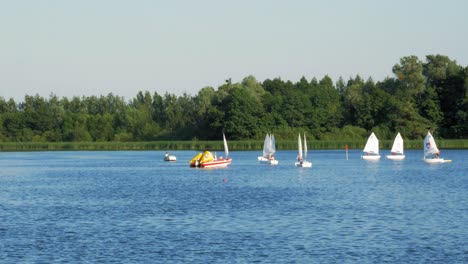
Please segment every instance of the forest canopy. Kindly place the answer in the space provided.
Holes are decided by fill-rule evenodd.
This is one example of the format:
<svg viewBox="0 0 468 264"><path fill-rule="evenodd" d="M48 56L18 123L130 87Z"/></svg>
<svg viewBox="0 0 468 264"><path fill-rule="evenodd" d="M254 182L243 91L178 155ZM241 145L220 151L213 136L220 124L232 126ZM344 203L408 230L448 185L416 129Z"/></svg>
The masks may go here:
<svg viewBox="0 0 468 264"><path fill-rule="evenodd" d="M373 131L382 139L392 139L398 131L407 139L420 139L430 128L436 136L449 139L468 137L468 67L463 67L444 55L427 55L425 62L414 56L403 57L392 69L394 76L376 82L371 78L364 80L358 75L347 80L340 78L334 82L328 75L320 79L303 77L297 82L275 78L258 82L254 76L247 76L239 83L232 83L230 79L216 88L204 87L195 95L184 94L179 96L169 93L161 95L156 92L138 91L136 97L128 101L114 94L65 98L59 98L53 94L46 98L36 95L26 95L22 103L0 97L0 142L22 142L105 141L204 140L219 140L223 131L231 140L261 139L268 133L274 133L277 139L294 139L298 132L306 132L311 139L326 140L364 139Z"/></svg>

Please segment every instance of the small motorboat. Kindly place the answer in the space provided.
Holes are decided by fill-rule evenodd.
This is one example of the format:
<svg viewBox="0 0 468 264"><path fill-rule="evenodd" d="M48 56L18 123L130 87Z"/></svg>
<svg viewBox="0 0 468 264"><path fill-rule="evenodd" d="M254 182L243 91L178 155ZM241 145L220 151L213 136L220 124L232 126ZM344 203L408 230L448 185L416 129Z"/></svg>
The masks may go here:
<svg viewBox="0 0 468 264"><path fill-rule="evenodd" d="M209 151L205 151L202 155L202 153L198 153L190 162L190 167L212 168L216 168L227 167L232 161L232 159L228 157L229 153L226 139L223 133L224 148L225 152L225 158L221 157L218 158Z"/></svg>
<svg viewBox="0 0 468 264"><path fill-rule="evenodd" d="M176 160L176 156L174 155L172 155L167 152L166 153L164 158L164 162L165 161L175 162Z"/></svg>

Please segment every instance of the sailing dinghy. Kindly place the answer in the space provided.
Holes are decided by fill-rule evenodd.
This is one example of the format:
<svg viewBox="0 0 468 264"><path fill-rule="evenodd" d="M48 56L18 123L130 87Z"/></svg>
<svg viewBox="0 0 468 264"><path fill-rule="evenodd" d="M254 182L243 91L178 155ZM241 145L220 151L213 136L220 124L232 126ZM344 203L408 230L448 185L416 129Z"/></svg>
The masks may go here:
<svg viewBox="0 0 468 264"><path fill-rule="evenodd" d="M308 168L312 167L312 162L307 161L307 143L305 133L304 134L304 153L302 149L302 144L300 134L299 132L298 141L298 153L297 162L295 162L295 166L298 167Z"/></svg>
<svg viewBox="0 0 468 264"><path fill-rule="evenodd" d="M360 157L363 159L366 160L379 160L381 156L379 154L379 142L377 138L373 132L372 133L368 139L363 151L363 152L367 154Z"/></svg>
<svg viewBox="0 0 468 264"><path fill-rule="evenodd" d="M269 135L270 134L267 134L264 141L263 150L263 155L258 157L258 161L262 164L277 165L279 161L275 159L274 155L276 151L275 144L275 139L273 134Z"/></svg>
<svg viewBox="0 0 468 264"><path fill-rule="evenodd" d="M442 158L439 157L440 153L440 152L433 137L429 131L428 132L424 140L424 161L428 163L434 164L435 163L440 163L451 162L451 160L446 160Z"/></svg>
<svg viewBox="0 0 468 264"><path fill-rule="evenodd" d="M405 159L404 150L403 139L400 134L401 133L398 133L393 143L391 151L391 155L386 155L387 159L394 160L401 160Z"/></svg>

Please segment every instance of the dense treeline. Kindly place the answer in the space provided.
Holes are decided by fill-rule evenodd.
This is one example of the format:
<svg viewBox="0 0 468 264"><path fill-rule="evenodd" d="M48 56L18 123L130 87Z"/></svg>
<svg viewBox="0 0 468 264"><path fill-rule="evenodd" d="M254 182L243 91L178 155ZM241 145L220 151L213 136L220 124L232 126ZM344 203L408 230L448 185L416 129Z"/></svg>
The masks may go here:
<svg viewBox="0 0 468 264"><path fill-rule="evenodd" d="M38 95L25 97L23 102L16 103L13 99L6 100L0 97L0 141L44 142L83 141L141 141L164 140L220 140L222 130L231 140L260 139L268 132L273 132L278 140L295 138L298 132L306 132L311 139L336 140L366 138L372 130L382 139L392 139L398 130L405 138L420 139L430 127L437 136L445 138L466 138L468 134L468 67L462 67L446 56L429 54L424 62L413 56L403 57L392 69L395 76L379 82L357 76L346 81L340 78L335 83L328 75L319 80L314 78L309 81L304 77L295 83L278 79L268 79L261 83L252 76L248 76L240 83L232 83L229 79L217 89L206 87L193 96L140 92L129 102L116 95L64 98L52 95L47 99Z"/></svg>

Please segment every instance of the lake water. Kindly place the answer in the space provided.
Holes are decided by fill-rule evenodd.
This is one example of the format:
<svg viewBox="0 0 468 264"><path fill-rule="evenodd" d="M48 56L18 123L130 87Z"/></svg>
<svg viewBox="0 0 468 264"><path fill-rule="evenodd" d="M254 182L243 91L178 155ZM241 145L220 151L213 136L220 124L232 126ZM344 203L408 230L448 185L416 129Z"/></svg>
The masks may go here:
<svg viewBox="0 0 468 264"><path fill-rule="evenodd" d="M422 151L408 151L406 160L399 162L382 159L378 163L360 160L361 151L351 150L347 161L343 150L337 151L311 151L309 156L314 168L302 169L294 167L296 151L281 151L277 152L278 166L259 165L257 161L260 151L231 152L233 163L229 168L208 170L191 168L187 164L197 151L173 151L179 160L174 163L163 162L163 151L81 152L36 152L0 153L0 261L8 263L180 263L386 263L468 263L468 150L442 150L442 158L453 159L452 163L430 165L422 162Z"/></svg>

